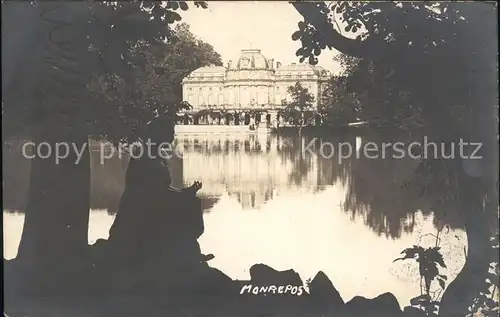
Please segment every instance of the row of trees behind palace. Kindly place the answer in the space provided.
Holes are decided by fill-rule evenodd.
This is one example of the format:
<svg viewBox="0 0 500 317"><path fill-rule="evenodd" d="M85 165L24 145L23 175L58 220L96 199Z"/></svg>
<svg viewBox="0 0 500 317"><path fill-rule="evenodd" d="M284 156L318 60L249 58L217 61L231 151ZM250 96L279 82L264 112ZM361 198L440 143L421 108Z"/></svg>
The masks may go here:
<svg viewBox="0 0 500 317"><path fill-rule="evenodd" d="M341 67L342 71L338 74L330 77L323 85L319 99L319 106L315 110L313 106L315 100L312 94L298 82L294 86L289 86L287 90L291 98L282 102L283 109L282 113L287 122L298 127L313 123L311 114L320 114L322 126L334 128L347 126L351 123L362 122L373 128L390 129L394 128L406 130L424 128L427 123L419 107L412 105L409 92L403 91L396 91L397 87L389 85L384 70L372 66L373 64L341 53L334 57ZM465 111L465 105L453 107L453 113L458 120L464 120ZM397 97L389 101L386 96L396 93Z"/></svg>

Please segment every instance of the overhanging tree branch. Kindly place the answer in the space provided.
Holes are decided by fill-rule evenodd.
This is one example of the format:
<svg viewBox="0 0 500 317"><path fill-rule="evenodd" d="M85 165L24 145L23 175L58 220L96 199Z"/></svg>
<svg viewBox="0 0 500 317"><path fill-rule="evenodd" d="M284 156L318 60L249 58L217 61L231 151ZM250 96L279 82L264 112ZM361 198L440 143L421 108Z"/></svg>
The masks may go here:
<svg viewBox="0 0 500 317"><path fill-rule="evenodd" d="M377 34L371 33L366 39L362 40L358 38L354 39L348 38L339 33L328 19L327 15L323 13L324 9L320 7L325 3L295 1L290 1L299 14L301 14L305 21L314 27L322 36L322 41L327 47L335 49L344 54L354 57L371 60L377 60L386 55L388 46L383 34Z"/></svg>
<svg viewBox="0 0 500 317"><path fill-rule="evenodd" d="M321 13L317 4L313 2L291 2L290 2L297 11L300 14L304 17L305 21L314 26L317 30L321 32L326 40L325 45L335 49L347 55L361 58L365 58L367 54L366 49L366 44L360 40L347 38L343 36L336 30L334 28L332 24L328 22L327 17Z"/></svg>

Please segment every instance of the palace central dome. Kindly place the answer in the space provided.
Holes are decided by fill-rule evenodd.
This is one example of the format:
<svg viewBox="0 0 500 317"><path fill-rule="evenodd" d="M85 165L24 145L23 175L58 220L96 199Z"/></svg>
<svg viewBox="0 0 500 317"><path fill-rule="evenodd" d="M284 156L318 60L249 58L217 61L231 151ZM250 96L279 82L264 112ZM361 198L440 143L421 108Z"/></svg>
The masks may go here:
<svg viewBox="0 0 500 317"><path fill-rule="evenodd" d="M237 62L230 68L235 70L240 69L269 69L269 64L267 60L262 53L260 49L243 49L239 58Z"/></svg>

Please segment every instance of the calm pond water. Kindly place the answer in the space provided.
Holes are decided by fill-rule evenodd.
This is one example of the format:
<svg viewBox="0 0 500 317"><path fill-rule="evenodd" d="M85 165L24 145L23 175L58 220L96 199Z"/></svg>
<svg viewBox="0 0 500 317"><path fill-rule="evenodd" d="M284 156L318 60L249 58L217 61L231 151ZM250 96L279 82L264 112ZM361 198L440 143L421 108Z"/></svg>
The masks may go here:
<svg viewBox="0 0 500 317"><path fill-rule="evenodd" d="M264 263L278 270L295 269L305 281L321 270L327 274L345 301L357 295L373 297L385 292L393 292L403 306L408 305L410 299L420 293L418 267L414 261L400 261L393 263L402 250L415 244L427 247L435 245L435 238L426 234L436 233L438 222L433 216L428 203L412 189L402 185L413 176L418 162L412 159L372 159L351 157L339 160L337 154L330 158L322 157L318 151L321 141L303 137L250 134L229 135L202 136L177 135L177 141L182 147L182 157L173 157L169 163L174 185L178 187L189 185L197 179L204 184L199 194L202 198L205 211L205 232L199 240L203 252L216 255L209 265L219 269L234 279L249 279L249 268L256 263ZM128 161L115 156L100 163L100 145L92 144L92 208L90 212L89 243L107 237L124 184L124 176ZM4 258L15 258L22 231L24 217L22 212L25 203L30 166L29 160L22 158L20 144L11 144L10 151L4 151ZM440 243L448 269L442 271L451 283L465 263L464 251L466 239L458 220L448 220L452 230L444 231ZM321 140L336 143L347 142L357 154L368 138L353 135ZM301 152L309 144L316 144L316 150Z"/></svg>

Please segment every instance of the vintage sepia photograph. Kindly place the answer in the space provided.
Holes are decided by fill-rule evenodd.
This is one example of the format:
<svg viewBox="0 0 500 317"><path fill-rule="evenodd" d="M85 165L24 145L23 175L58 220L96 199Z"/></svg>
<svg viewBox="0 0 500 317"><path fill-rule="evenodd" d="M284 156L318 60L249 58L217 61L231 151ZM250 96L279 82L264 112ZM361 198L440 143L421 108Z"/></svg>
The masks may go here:
<svg viewBox="0 0 500 317"><path fill-rule="evenodd" d="M499 317L499 193L498 4L492 1L449 2L365 1L86 1L2 0L2 156L4 317Z"/></svg>

